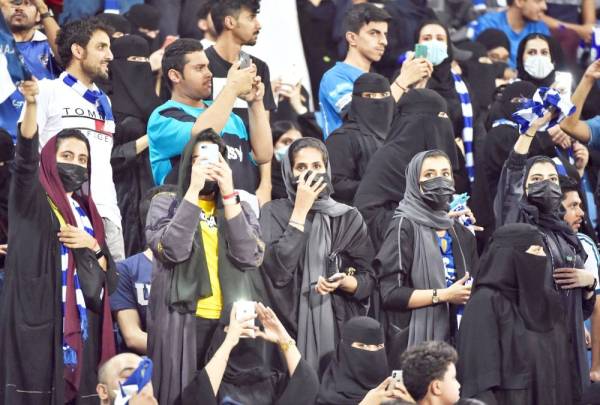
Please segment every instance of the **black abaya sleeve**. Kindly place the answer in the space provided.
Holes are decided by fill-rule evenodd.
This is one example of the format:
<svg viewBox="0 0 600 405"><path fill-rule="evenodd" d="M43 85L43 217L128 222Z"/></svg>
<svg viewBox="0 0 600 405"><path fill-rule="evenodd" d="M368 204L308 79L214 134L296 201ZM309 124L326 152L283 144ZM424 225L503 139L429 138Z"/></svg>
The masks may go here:
<svg viewBox="0 0 600 405"><path fill-rule="evenodd" d="M314 404L319 390L319 382L316 373L305 361L301 359L296 368L293 375L282 383L286 382L286 387L275 403L275 405L297 405Z"/></svg>
<svg viewBox="0 0 600 405"><path fill-rule="evenodd" d="M379 285L383 308L384 310L403 311L407 310L409 300L414 290L410 278L410 268L413 261L413 234L410 222L406 220L402 220L402 227L400 235L400 244L399 246L398 231L400 224L399 219L394 219L387 232L383 244L374 261L373 266L379 281Z"/></svg>
<svg viewBox="0 0 600 405"><path fill-rule="evenodd" d="M175 402L176 405L196 405L200 403L204 405L218 405L218 401L214 394L208 375L204 368L203 370L198 371L193 379L184 389L179 398Z"/></svg>
<svg viewBox="0 0 600 405"><path fill-rule="evenodd" d="M35 210L37 210L39 203L39 196L42 188L38 180L38 173L40 161L39 149L39 135L36 133L34 137L30 139L23 138L19 132L18 141L16 147L14 163L14 172L11 179L11 190L19 192L10 192L8 197L14 201L13 207L25 218L32 218Z"/></svg>
<svg viewBox="0 0 600 405"><path fill-rule="evenodd" d="M136 170L135 165L137 161L136 145L136 141L133 141L114 146L111 153L111 165L113 169L114 173L127 170Z"/></svg>
<svg viewBox="0 0 600 405"><path fill-rule="evenodd" d="M325 142L329 153L334 191L333 198L338 201L349 204L353 202L357 190L360 183L360 179L358 175L357 165L361 157L354 154L359 148L353 144L354 137L344 132L332 133Z"/></svg>
<svg viewBox="0 0 600 405"><path fill-rule="evenodd" d="M498 185L497 193L494 202L494 213L496 220L496 228L505 224L519 222L520 209L519 204L524 194L523 185L525 178L525 170L527 155L517 153L513 150L510 154L508 159L504 164Z"/></svg>

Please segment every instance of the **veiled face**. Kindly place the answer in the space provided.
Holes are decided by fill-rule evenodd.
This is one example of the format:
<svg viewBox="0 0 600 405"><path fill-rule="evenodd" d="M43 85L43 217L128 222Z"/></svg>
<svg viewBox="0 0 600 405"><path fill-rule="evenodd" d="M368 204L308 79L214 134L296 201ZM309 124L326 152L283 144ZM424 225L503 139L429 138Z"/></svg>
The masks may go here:
<svg viewBox="0 0 600 405"><path fill-rule="evenodd" d="M367 344L360 342L354 341L351 345L351 347L361 350L363 350L373 352L381 350L383 350L385 347L384 343L378 344Z"/></svg>
<svg viewBox="0 0 600 405"><path fill-rule="evenodd" d="M548 42L543 39L539 38L533 38L526 43L523 55L523 64L530 57L539 55L551 58L551 54Z"/></svg>
<svg viewBox="0 0 600 405"><path fill-rule="evenodd" d="M56 157L57 163L66 163L75 164L87 168L89 157L89 153L87 149L87 145L81 140L77 138L67 138L61 140L57 146Z"/></svg>
<svg viewBox="0 0 600 405"><path fill-rule="evenodd" d="M308 170L319 173L326 173L327 171L322 152L318 149L311 147L306 147L294 152L294 164L292 169L294 177L298 177L299 176Z"/></svg>
<svg viewBox="0 0 600 405"><path fill-rule="evenodd" d="M446 177L452 180L452 169L450 163L446 157L442 156L434 156L425 158L422 164L420 174L419 183L437 177Z"/></svg>
<svg viewBox="0 0 600 405"><path fill-rule="evenodd" d="M423 26L420 32L419 37L419 43L427 42L428 41L435 40L447 43L447 35L445 29L441 26L437 24L429 24L424 26Z"/></svg>
<svg viewBox="0 0 600 405"><path fill-rule="evenodd" d="M526 192L528 189L529 185L540 181L549 180L555 183L555 184L559 184L559 179L558 174L554 165L549 162L544 161L533 164L529 172L528 176L526 180Z"/></svg>

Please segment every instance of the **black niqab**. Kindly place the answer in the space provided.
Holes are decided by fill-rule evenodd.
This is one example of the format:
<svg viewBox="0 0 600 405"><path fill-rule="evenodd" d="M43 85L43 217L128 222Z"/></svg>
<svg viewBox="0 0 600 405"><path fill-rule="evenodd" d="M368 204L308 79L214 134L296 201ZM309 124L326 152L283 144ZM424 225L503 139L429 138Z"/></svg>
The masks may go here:
<svg viewBox="0 0 600 405"><path fill-rule="evenodd" d="M355 121L360 129L362 134L369 136L373 136L382 142L387 137L392 121L394 112L395 102L392 96L389 81L384 77L375 73L365 73L358 78L354 83L352 100L348 114L348 121ZM389 96L379 99L369 98L365 98L361 96L364 92L377 93L391 92Z"/></svg>
<svg viewBox="0 0 600 405"><path fill-rule="evenodd" d="M99 20L108 25L116 32L119 32L123 34L131 34L131 23L124 17L120 15L111 13L103 13L96 16Z"/></svg>
<svg viewBox="0 0 600 405"><path fill-rule="evenodd" d="M136 35L127 35L122 37L114 39L111 45L111 49L114 55L114 60L110 62L110 68L113 93L111 98L112 106L118 121L124 116L132 116L146 122L153 110L160 105L160 101L155 92L155 81L149 62L140 62L130 61L126 58L133 56L148 57L150 52L148 45L144 39ZM144 135L145 131L138 135Z"/></svg>
<svg viewBox="0 0 600 405"><path fill-rule="evenodd" d="M499 47L503 47L510 53L511 48L509 40L505 33L498 29L490 28L481 32L477 38L476 37L476 42L480 43L485 47L488 52Z"/></svg>
<svg viewBox="0 0 600 405"><path fill-rule="evenodd" d="M537 256L526 251L533 245L544 247L545 245L542 234L535 226L521 223L504 225L495 232L486 251L481 260L479 273L474 285L475 292L479 288L485 287L498 291L516 305L527 329L538 332L544 332L549 331L557 320L557 315L561 312L558 294L544 285L549 261L549 256Z"/></svg>
<svg viewBox="0 0 600 405"><path fill-rule="evenodd" d="M389 374L387 359L385 350L369 351L352 347L353 342L358 342L370 345L384 344L384 333L379 322L371 318L362 316L352 318L344 324L341 333L341 337L335 356L324 374L317 403L322 404L355 405L363 399L367 392L381 383Z"/></svg>
<svg viewBox="0 0 600 405"><path fill-rule="evenodd" d="M551 39L551 38L545 35L537 33L533 33L522 39L519 45L517 53L517 71L519 79L531 82L537 87L550 87L555 81L555 76L557 64L557 58L555 52L559 52L553 44L556 44ZM545 40L548 44L550 51L550 56L551 60L554 64L555 68L546 78L538 79L532 76L525 70L523 57L525 52L525 48L528 41L535 38L539 38Z"/></svg>
<svg viewBox="0 0 600 405"><path fill-rule="evenodd" d="M489 127L497 120L502 119L514 122L512 116L512 114L519 110L524 99L531 99L536 91L536 86L530 82L522 80L504 86L496 91L495 99L490 108L490 114L488 119Z"/></svg>

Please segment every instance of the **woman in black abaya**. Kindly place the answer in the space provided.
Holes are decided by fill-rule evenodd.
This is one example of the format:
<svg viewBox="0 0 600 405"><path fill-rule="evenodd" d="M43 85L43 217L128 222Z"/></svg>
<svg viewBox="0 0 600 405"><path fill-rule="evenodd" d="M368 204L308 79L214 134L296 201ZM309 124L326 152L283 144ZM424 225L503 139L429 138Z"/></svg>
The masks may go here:
<svg viewBox="0 0 600 405"><path fill-rule="evenodd" d="M430 89L414 89L402 97L397 105L397 113L392 123L390 133L383 145L373 156L357 190L354 203L365 218L375 249L379 249L394 211L404 195L406 185L405 170L409 162L417 153L427 150L438 149L444 151L449 157L454 173L458 168L458 160L451 123L448 117L447 104L440 95Z"/></svg>
<svg viewBox="0 0 600 405"><path fill-rule="evenodd" d="M535 226L524 224L510 224L502 227L495 232L488 248L481 261L481 270L475 282L474 291L465 309L458 336L458 349L461 355L457 366L462 397L479 399L489 404L507 405L511 404L532 405L538 404L555 405L572 403L571 380L562 374L571 368L569 357L563 348L568 347L568 339L563 322L559 322L562 315L559 293L545 284L547 268L551 266L550 259L544 249L543 235ZM476 344L485 341L484 345Z"/></svg>
<svg viewBox="0 0 600 405"><path fill-rule="evenodd" d="M115 59L110 63L112 93L110 94L116 125L111 162L113 169L113 177L118 197L118 204L121 211L126 257L139 252L145 249L145 239L139 216L139 203L146 191L154 185L149 162L146 128L148 118L152 112L160 103L154 89L154 77L147 59L149 55L148 45L142 38L135 35L127 35L113 40L111 47Z"/></svg>
<svg viewBox="0 0 600 405"><path fill-rule="evenodd" d="M387 358L386 358L384 333L378 321L368 317L355 317L344 324L341 333L341 339L337 347L336 353L324 374L316 404L321 405L358 405L368 392L379 385L389 374Z"/></svg>

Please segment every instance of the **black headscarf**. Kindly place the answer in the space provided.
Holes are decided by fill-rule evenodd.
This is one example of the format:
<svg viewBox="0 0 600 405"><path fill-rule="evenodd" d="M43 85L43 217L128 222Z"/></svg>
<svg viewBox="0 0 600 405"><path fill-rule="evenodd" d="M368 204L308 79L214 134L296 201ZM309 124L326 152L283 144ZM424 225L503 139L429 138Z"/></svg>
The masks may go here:
<svg viewBox="0 0 600 405"><path fill-rule="evenodd" d="M149 46L144 39L136 35L127 35L112 40L111 49L114 55L114 60L110 62L111 81L113 91L112 98L112 108L116 115L118 121L124 116L133 116L146 123L152 111L161 103L155 92L155 85L154 76L148 62L136 62L126 60L130 56L149 57Z"/></svg>
<svg viewBox="0 0 600 405"><path fill-rule="evenodd" d="M124 17L120 15L111 13L103 13L96 16L99 20L113 28L115 32L120 32L124 34L131 34L131 23Z"/></svg>
<svg viewBox="0 0 600 405"><path fill-rule="evenodd" d="M362 316L353 318L346 322L342 328L341 337L335 355L323 376L319 394L318 403L342 405L355 405L362 400L368 391L376 387L389 375L387 359L385 349L374 351L368 351L352 347L352 343L358 342L370 345L384 344L384 334L379 322L371 318Z"/></svg>
<svg viewBox="0 0 600 405"><path fill-rule="evenodd" d="M512 114L516 112L519 109L522 102L518 99L531 99L533 96L537 88L533 83L526 81L517 81L510 84L498 88L495 95L495 99L490 108L490 114L488 120L488 130L496 120L503 119L513 122Z"/></svg>
<svg viewBox="0 0 600 405"><path fill-rule="evenodd" d="M153 39L138 29L143 28L152 31L158 30L161 17L161 14L159 10L151 5L147 4L136 4L129 9L125 16L128 19L132 26L131 32L141 36L141 37L147 41L151 52L155 51L160 47L159 42L159 36Z"/></svg>
<svg viewBox="0 0 600 405"><path fill-rule="evenodd" d="M488 52L496 48L501 47L505 48L509 53L511 49L509 40L505 33L498 29L490 28L485 30L476 38L476 42L480 43L485 47Z"/></svg>
<svg viewBox="0 0 600 405"><path fill-rule="evenodd" d="M518 77L522 80L528 81L532 83L537 87L548 87L555 82L555 75L557 64L557 60L555 52L559 52L551 38L545 35L537 33L533 33L522 39L519 45L517 53L517 67ZM536 38L542 39L547 42L550 50L550 56L551 60L554 64L555 68L546 78L538 79L533 77L525 70L523 57L525 52L525 48L528 41Z"/></svg>
<svg viewBox="0 0 600 405"><path fill-rule="evenodd" d="M480 270L474 285L475 292L480 288L486 287L498 291L517 306L518 311L523 319L526 328L538 332L545 332L551 330L561 311L558 294L546 286L544 282L549 262L549 256L537 256L526 252L531 245L545 246L542 234L535 226L521 223L515 223L502 226L493 235L486 251L481 259Z"/></svg>
<svg viewBox="0 0 600 405"><path fill-rule="evenodd" d="M356 122L362 134L369 136L373 136L382 142L388 135L392 121L394 112L395 102L391 95L381 99L376 99L364 98L360 95L365 92L378 93L391 92L389 81L384 77L376 73L364 73L354 83L352 100L348 114L348 120Z"/></svg>
<svg viewBox="0 0 600 405"><path fill-rule="evenodd" d="M437 91L442 97L448 101L450 99L457 98L454 81L451 74L451 65L454 58L452 45L449 41L450 39L450 35L448 30L444 24L437 20L427 20L420 25L415 33L415 43L418 43L421 31L426 25L437 25L441 27L445 30L447 38L447 49L448 57L441 63L434 67L432 75L427 84L427 88Z"/></svg>
<svg viewBox="0 0 600 405"><path fill-rule="evenodd" d="M8 132L0 128L0 162L4 162L4 165L0 166L0 238L7 236L8 202L10 183L10 163L14 158L15 150L12 138Z"/></svg>

